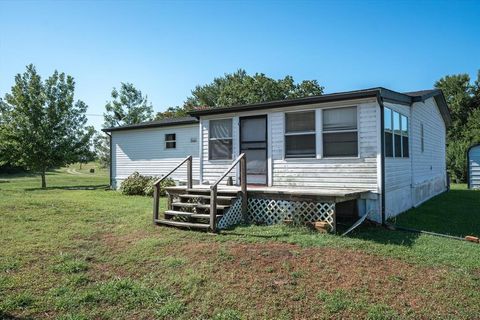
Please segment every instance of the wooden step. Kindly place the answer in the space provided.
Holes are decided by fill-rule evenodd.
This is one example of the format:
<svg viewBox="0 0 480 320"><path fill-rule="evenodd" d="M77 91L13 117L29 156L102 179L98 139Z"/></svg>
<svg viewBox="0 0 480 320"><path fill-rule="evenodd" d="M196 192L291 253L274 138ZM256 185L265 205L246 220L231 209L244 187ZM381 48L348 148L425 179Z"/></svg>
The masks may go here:
<svg viewBox="0 0 480 320"><path fill-rule="evenodd" d="M205 204L191 203L177 202L172 202L172 207L192 208L208 209L210 208L210 204ZM217 204L217 210L224 210L229 208L231 206L227 205L223 205Z"/></svg>
<svg viewBox="0 0 480 320"><path fill-rule="evenodd" d="M188 212L178 211L172 210L168 210L164 212L165 217L166 216L173 216L184 217L201 219L205 219L210 218L210 215L208 214L199 214ZM224 215L218 214L220 215L216 215L217 220L223 216Z"/></svg>
<svg viewBox="0 0 480 320"><path fill-rule="evenodd" d="M206 200L210 200L210 196L194 194L182 194L178 196L181 198L197 199L195 198ZM238 197L226 196L217 196L217 200L230 201L237 198Z"/></svg>
<svg viewBox="0 0 480 320"><path fill-rule="evenodd" d="M168 210L163 213L165 214L163 215L168 216L166 215L171 216L187 217L191 217L193 213L191 212L178 211L172 210Z"/></svg>
<svg viewBox="0 0 480 320"><path fill-rule="evenodd" d="M201 229L205 230L209 229L209 224L195 223L187 222L183 222L171 220L160 219L156 219L154 223L170 226L171 226L194 229Z"/></svg>
<svg viewBox="0 0 480 320"><path fill-rule="evenodd" d="M184 190L188 193L197 194L207 194L209 195L211 191L209 188L191 188ZM218 189L217 192L217 194L226 195L230 195L235 196L241 191L239 190L234 190Z"/></svg>
<svg viewBox="0 0 480 320"><path fill-rule="evenodd" d="M192 214L191 217L194 218L205 219L209 219L210 217L210 215L208 214ZM222 215L216 215L216 219L218 222L220 218L224 216Z"/></svg>

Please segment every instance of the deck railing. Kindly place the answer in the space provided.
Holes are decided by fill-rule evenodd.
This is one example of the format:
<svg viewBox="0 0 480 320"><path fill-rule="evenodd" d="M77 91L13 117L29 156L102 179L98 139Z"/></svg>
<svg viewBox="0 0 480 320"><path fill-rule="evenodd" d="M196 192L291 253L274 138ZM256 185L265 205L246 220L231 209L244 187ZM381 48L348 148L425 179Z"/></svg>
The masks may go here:
<svg viewBox="0 0 480 320"><path fill-rule="evenodd" d="M193 157L189 156L183 160L173 169L165 175L160 178L154 182L153 217L154 224L157 219L158 221L159 211L159 206L160 192L161 182L171 175L174 172L178 169L184 164L187 163L187 188L191 189L193 185L192 170L192 165Z"/></svg>
<svg viewBox="0 0 480 320"><path fill-rule="evenodd" d="M245 218L247 213L247 182L246 161L246 157L245 153L241 153L235 160L231 165L223 174L210 188L210 228L212 231L216 231L217 200L217 196L218 186L223 179L240 163L240 182L242 198L241 208L243 217Z"/></svg>

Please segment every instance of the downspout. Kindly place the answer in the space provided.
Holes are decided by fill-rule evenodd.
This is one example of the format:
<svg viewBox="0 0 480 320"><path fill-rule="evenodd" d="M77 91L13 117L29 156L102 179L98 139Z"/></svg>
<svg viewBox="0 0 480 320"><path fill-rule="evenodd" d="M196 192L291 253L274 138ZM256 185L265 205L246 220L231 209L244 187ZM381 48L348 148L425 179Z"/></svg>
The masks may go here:
<svg viewBox="0 0 480 320"><path fill-rule="evenodd" d="M384 139L385 139L384 130L384 108L383 99L380 92L378 92L376 97L379 105L380 105L380 123L381 123L380 127L381 139L381 217L382 225L384 226L386 225L385 212L385 149L384 151L385 146Z"/></svg>
<svg viewBox="0 0 480 320"><path fill-rule="evenodd" d="M112 151L112 136L110 133L106 132L105 132L109 137L109 159L110 157L109 166L109 180L110 188L113 189L112 171Z"/></svg>

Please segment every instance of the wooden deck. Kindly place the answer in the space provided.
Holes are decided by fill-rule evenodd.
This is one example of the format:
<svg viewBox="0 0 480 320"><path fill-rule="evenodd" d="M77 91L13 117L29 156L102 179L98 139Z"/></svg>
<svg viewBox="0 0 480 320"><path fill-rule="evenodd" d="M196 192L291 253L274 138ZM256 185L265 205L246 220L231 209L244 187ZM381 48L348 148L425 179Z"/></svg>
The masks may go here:
<svg viewBox="0 0 480 320"><path fill-rule="evenodd" d="M249 185L247 188L247 193L249 197L287 200L310 200L339 203L370 196L372 194L371 190L365 189L331 189L309 188L283 187L271 187L255 185ZM218 185L218 193L224 193L236 194L242 190L239 186ZM195 185L189 190L203 192L210 190L210 185ZM168 187L167 190L174 193L178 193L183 192L188 189L186 186L179 186L175 187Z"/></svg>

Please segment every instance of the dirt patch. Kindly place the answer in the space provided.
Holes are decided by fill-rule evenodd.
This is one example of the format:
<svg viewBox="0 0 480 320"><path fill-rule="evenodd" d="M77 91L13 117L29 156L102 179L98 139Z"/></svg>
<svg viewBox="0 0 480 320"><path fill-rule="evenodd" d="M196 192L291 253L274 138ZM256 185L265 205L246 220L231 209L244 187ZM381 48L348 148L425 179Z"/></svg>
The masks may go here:
<svg viewBox="0 0 480 320"><path fill-rule="evenodd" d="M213 239L196 239L180 238L166 245L159 246L158 252L150 256L140 253L141 261L127 263L123 265L98 262L93 263L91 271L92 277L97 280L114 277L143 277L148 274L155 274L159 282L178 291L189 305L190 310L200 310L202 314L219 307L237 309L249 317L273 318L284 312L296 319L307 319L323 318L325 314L337 317L365 317L369 311L369 306L376 305L387 306L399 315L423 318L452 315L451 304L444 304L454 294L460 302L462 293L450 287L446 291L448 270L441 268L430 268L404 262L400 260L366 253L360 251L325 247L305 248L296 245L276 242L251 244L243 244L235 242L220 242ZM141 248L141 240L155 241L172 241L160 235L153 235L143 229L119 236L108 232L97 236L97 240L106 247L106 254L116 256ZM321 296L333 294L332 301L321 300ZM165 265L162 259L172 259L172 266ZM177 279L172 281L172 274L178 275ZM176 259L182 262L176 265Z"/></svg>
<svg viewBox="0 0 480 320"><path fill-rule="evenodd" d="M324 307L318 297L320 293L340 291L346 294L345 299L370 304L379 303L390 306L401 314L408 310L422 314L434 306L433 296L441 293L441 284L445 279L446 271L442 269L425 268L403 262L399 260L381 257L351 250L328 248L302 248L295 245L278 243L256 244L245 244L189 243L171 248L171 254L184 257L197 266L201 263L212 266L211 276L212 286L218 289L213 300L229 302L225 297L231 297L231 307L247 310L264 310L262 314L268 317L275 317L280 310L286 310L296 318L316 318L319 312L323 313ZM438 314L448 314L448 307L436 306L434 311ZM338 315L348 316L351 309L338 310ZM202 297L197 297L197 301L203 301ZM362 311L355 310L357 316Z"/></svg>

